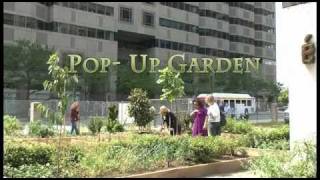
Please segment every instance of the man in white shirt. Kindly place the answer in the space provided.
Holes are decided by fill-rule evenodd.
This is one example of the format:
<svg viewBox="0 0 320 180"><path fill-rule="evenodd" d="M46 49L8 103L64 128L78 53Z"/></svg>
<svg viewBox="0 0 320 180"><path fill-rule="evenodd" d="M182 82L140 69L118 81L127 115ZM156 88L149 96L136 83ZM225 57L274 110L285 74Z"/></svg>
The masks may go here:
<svg viewBox="0 0 320 180"><path fill-rule="evenodd" d="M207 112L206 123L205 121L204 130L207 126L209 136L213 136L220 135L220 110L218 104L214 101L214 97L213 96L209 96L206 98L206 102L209 106Z"/></svg>

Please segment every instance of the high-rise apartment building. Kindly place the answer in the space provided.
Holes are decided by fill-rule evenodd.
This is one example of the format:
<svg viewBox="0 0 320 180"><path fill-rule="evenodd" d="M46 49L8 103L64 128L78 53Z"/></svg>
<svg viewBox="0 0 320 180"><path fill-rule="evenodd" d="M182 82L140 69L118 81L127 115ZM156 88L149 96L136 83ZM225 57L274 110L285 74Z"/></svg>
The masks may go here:
<svg viewBox="0 0 320 180"><path fill-rule="evenodd" d="M275 31L275 2L269 2L42 2L4 2L4 43L9 43L15 40L27 39L53 47L62 52L78 52L87 56L103 57L107 56L115 60L127 60L130 53L144 54L164 60L174 54L185 53L186 59L193 57L261 57L263 61L261 72L264 78L275 81L276 76ZM111 69L108 75L108 90L111 99L116 91L116 74Z"/></svg>

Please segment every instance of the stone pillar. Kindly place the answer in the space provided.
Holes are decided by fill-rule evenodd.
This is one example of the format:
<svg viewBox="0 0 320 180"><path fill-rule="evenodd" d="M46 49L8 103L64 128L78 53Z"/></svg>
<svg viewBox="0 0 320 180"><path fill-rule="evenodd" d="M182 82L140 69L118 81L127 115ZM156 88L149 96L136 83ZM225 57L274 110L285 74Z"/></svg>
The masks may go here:
<svg viewBox="0 0 320 180"><path fill-rule="evenodd" d="M317 2L307 2L307 3L291 6L287 8L283 8L280 3L276 5L277 11L277 33L277 63L284 62L284 70L288 79L289 87L289 113L290 121L289 119L290 129L290 147L291 149L296 142L302 141L316 137L317 127L317 80L316 76L317 72L317 57L315 53L315 62L310 64L304 64L302 60L302 48L305 43L305 39L306 35L311 34L313 43L316 44L317 36Z"/></svg>

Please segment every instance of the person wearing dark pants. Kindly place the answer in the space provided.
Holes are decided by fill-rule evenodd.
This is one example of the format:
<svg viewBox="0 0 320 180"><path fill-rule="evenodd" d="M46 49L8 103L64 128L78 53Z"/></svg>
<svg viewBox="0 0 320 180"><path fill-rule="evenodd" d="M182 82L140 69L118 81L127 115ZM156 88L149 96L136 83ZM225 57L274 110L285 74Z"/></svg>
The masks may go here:
<svg viewBox="0 0 320 180"><path fill-rule="evenodd" d="M220 135L220 111L219 107L215 101L213 96L209 96L206 98L206 102L209 106L207 112L206 122L204 128L205 129L207 125L208 132L208 135L211 136L216 136Z"/></svg>
<svg viewBox="0 0 320 180"><path fill-rule="evenodd" d="M224 102L223 104L223 100L220 100L218 104L219 105L220 113L220 126L223 127L226 123L226 112L224 111L225 107Z"/></svg>
<svg viewBox="0 0 320 180"><path fill-rule="evenodd" d="M71 124L71 135L75 130L77 136L78 135L80 134L79 129L79 125L80 117L79 113L80 109L80 103L77 101L73 103L70 108L71 110L70 116Z"/></svg>

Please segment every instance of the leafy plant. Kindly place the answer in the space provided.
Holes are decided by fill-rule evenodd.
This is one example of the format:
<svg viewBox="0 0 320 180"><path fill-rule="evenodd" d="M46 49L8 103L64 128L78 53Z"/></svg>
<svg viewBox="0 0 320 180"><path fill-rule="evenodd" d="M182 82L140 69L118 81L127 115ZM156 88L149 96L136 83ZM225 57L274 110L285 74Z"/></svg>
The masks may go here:
<svg viewBox="0 0 320 180"><path fill-rule="evenodd" d="M223 131L226 131L230 133L243 134L245 134L251 132L253 129L253 127L249 122L240 120L236 120L232 118L228 118L225 126L223 127Z"/></svg>
<svg viewBox="0 0 320 180"><path fill-rule="evenodd" d="M141 89L137 88L136 88L132 90L129 97L128 96L129 102L129 106L128 108L129 116L134 118L135 123L140 127L144 127L153 120L153 113L150 108L151 108L151 104L150 101L147 96L147 92Z"/></svg>
<svg viewBox="0 0 320 180"><path fill-rule="evenodd" d="M110 106L109 108L109 112L106 124L106 128L109 133L120 132L124 131L124 127L119 123L117 118L118 114L118 111L116 106L114 105L115 106Z"/></svg>
<svg viewBox="0 0 320 180"><path fill-rule="evenodd" d="M18 167L23 165L38 164L44 165L48 163L53 163L53 156L55 151L55 147L42 143L7 143L5 144L4 155L4 164L7 165L11 167Z"/></svg>
<svg viewBox="0 0 320 180"><path fill-rule="evenodd" d="M288 143L283 144L284 142L288 142L289 138L289 126L287 125L283 125L283 126L276 128L254 128L253 131L247 134L246 137L250 143L250 146L255 148L257 147L261 147L265 148L267 147L272 148L277 147L275 148L283 149L283 148L287 149L288 146L287 145ZM277 141L281 143L279 145L275 145L275 144Z"/></svg>
<svg viewBox="0 0 320 180"><path fill-rule="evenodd" d="M103 118L99 117L91 117L91 118L88 125L89 130L93 133L92 134L100 133L103 126Z"/></svg>
<svg viewBox="0 0 320 180"><path fill-rule="evenodd" d="M45 178L54 177L54 167L48 163L48 164L43 165L39 164L23 165L16 167L4 166L4 174L6 177L15 178Z"/></svg>
<svg viewBox="0 0 320 180"><path fill-rule="evenodd" d="M263 155L256 158L249 162L249 169L253 171L262 177L278 177L283 178L281 177L292 178L312 178L316 177L316 166L317 162L316 149L316 145L310 141L306 141L295 146L293 150L289 151L283 151L275 153L267 153Z"/></svg>
<svg viewBox="0 0 320 180"><path fill-rule="evenodd" d="M158 84L162 87L162 93L163 93L160 97L161 100L167 99L171 104L176 98L183 97L181 96L185 95L184 88L184 82L180 76L180 73L176 73L172 71L173 70L168 67L158 71L160 72L159 80L158 78L157 83Z"/></svg>
<svg viewBox="0 0 320 180"><path fill-rule="evenodd" d="M281 105L285 106L288 105L289 100L288 95L288 88L283 88L285 89L282 89L277 99L277 100L280 104Z"/></svg>
<svg viewBox="0 0 320 180"><path fill-rule="evenodd" d="M4 118L4 131L6 135L13 135L17 133L17 131L21 129L21 125L20 122L15 116L5 115Z"/></svg>
<svg viewBox="0 0 320 180"><path fill-rule="evenodd" d="M49 126L43 125L40 120L35 120L37 121L34 121L30 123L29 124L29 134L33 135L34 136L46 137L53 136L55 134L53 128Z"/></svg>

